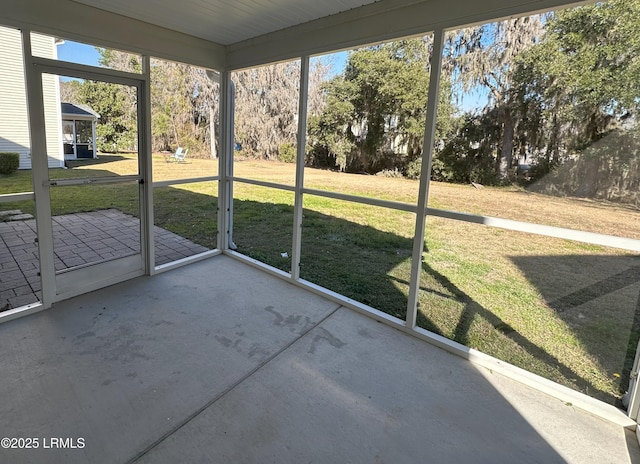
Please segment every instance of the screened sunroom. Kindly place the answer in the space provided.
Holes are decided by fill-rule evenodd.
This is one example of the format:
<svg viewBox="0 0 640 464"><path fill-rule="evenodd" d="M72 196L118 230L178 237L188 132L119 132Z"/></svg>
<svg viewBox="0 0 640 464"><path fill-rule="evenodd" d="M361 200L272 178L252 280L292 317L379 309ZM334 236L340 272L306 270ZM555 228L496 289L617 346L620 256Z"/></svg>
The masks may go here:
<svg viewBox="0 0 640 464"><path fill-rule="evenodd" d="M91 109L91 108L70 103L62 102L62 130L65 159L92 158L97 158L97 152L96 123L100 116Z"/></svg>
<svg viewBox="0 0 640 464"><path fill-rule="evenodd" d="M20 117L0 117L0 147L9 147L18 120L30 137L19 148L30 155L31 169L0 174L0 368L1 462L637 462L640 458L637 436L637 349L640 332L640 247L638 109L638 2L379 0L182 1L6 0L0 13L0 27L20 45L0 55L27 103ZM54 117L43 103L55 99L91 111L81 128L68 126L72 141L90 144L92 154L68 159L64 168L49 164ZM33 46L34 39L58 44L55 59Z"/></svg>

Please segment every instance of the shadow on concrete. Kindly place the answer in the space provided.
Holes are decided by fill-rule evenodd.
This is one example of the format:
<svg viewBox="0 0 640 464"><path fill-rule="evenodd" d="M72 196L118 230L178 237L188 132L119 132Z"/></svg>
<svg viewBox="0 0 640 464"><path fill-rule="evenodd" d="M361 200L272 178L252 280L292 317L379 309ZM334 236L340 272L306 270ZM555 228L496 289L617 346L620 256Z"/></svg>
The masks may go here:
<svg viewBox="0 0 640 464"><path fill-rule="evenodd" d="M1 415L19 431L31 424L62 424L56 433L77 436L76 423L103 424L89 427L87 454L66 456L66 463L108 458L114 461L149 462L202 461L228 447L228 455L252 462L274 451L270 446L277 442L281 460L292 456L281 450L299 450L336 461L352 455L354 461L371 451L371 462L383 455L396 462L416 462L416 457L428 456L436 462L526 462L563 462L562 456L496 388L465 361L453 362L447 353L417 342L366 318L342 310L313 329L314 322L322 319L304 292L223 256L153 277L122 283L120 293L107 288L58 305L56 310L0 325L5 353L10 353L25 339L37 339L44 352L34 352L27 356L5 356L5 368L16 373L17 382L0 384L0 396L14 399ZM407 263L412 240L305 209L303 244L303 278L400 316L407 300L392 272ZM291 231L292 207L240 200L236 204L236 239L240 252L262 256L282 269L283 224ZM466 340L472 319L483 318L498 327L503 321L451 283L448 277L425 264L423 270L444 287L439 296L465 304L465 315L455 328L456 338ZM581 378L524 337L513 331L509 338L570 378ZM213 201L208 196L171 188L175 201ZM255 345L264 346L267 332L277 341L255 356ZM626 436L630 456L637 454L630 436ZM115 428L104 417L117 417L122 427ZM85 379L72 389L61 387L78 378ZM30 432L46 435L48 425ZM352 430L351 440L344 440L345 429ZM45 396L50 407L42 408L39 402ZM436 427L440 434L430 434L427 427ZM250 436L252 447L240 446ZM149 391L171 392L154 397ZM264 423L266 417L282 419ZM263 433L276 430L278 437ZM111 435L101 432L106 425Z"/></svg>
<svg viewBox="0 0 640 464"><path fill-rule="evenodd" d="M639 441L638 437L635 431L625 429L624 431L627 448L631 464L640 464L640 456L638 451Z"/></svg>
<svg viewBox="0 0 640 464"><path fill-rule="evenodd" d="M574 439L575 414L540 395L532 399L531 392L516 385L506 392L467 362L330 302L222 255L149 278L136 279L58 303L54 309L0 325L0 369L12 381L0 383L0 425L19 435L81 437L87 442L84 449L0 449L1 462L65 463L108 462L164 463L175 462L522 462L564 462L563 443L576 455L601 456L602 426L611 438L611 427L587 416L576 424L585 434ZM543 414L553 408L553 420L561 437L548 438L537 430L548 417ZM514 401L530 402L545 409L536 419L512 406ZM615 441L616 458L625 452Z"/></svg>
<svg viewBox="0 0 640 464"><path fill-rule="evenodd" d="M419 326L469 346L469 335L479 322L500 334L499 342L511 345L499 349L504 353L524 353L524 357L504 360L612 404L620 405L618 398L627 388L629 371L635 354L635 348L640 332L638 301L640 269L636 257L601 256L596 254L566 257L546 256L511 258L523 270L528 280L536 286L551 308L566 307L569 296L553 301L544 279L549 279L560 289L570 294L573 287L580 296L573 297L585 313L582 300L602 302L602 292L611 294L610 310L598 312L597 305L590 308L583 323L580 315L569 318L570 311L557 311L587 352L617 381L618 395L600 389L578 372L533 342L453 283L447 275L432 268L427 262L423 263L422 292L436 298L436 305L451 306L452 322L445 335L441 329L443 321L429 319L430 307L418 312ZM412 241L406 238L324 214L305 209L303 222L301 268L302 278L402 319L406 313L408 281ZM235 200L234 205L234 239L239 252L286 272L290 272L293 208L288 205ZM576 261L560 276L557 271L572 261ZM580 285L585 279L591 283L589 288L581 289ZM534 358L536 366L526 364L526 358ZM617 288L625 290L624 294L617 293ZM616 318L606 319L613 312ZM594 320L591 314L600 314ZM288 257L281 257L287 251Z"/></svg>
<svg viewBox="0 0 640 464"><path fill-rule="evenodd" d="M636 257L594 256L544 256L512 258L549 304L571 329L585 349L612 376L619 375L617 382L619 395L625 391L640 329L638 302L640 287L636 285L640 272ZM301 269L302 278L402 319L406 312L408 281L412 243L410 239L314 211L305 208L303 223ZM501 339L510 345L503 352L523 351L540 365L538 369L509 358L505 360L615 405L616 395L602 391L577 372L541 348L453 283L445 273L437 271L424 262L421 293L436 297L435 306L451 307L448 334L443 334L442 321L429 319L429 307L419 312L419 326L468 346L470 333L478 319L505 337ZM233 239L241 253L287 272L291 268L293 208L285 204L235 200ZM162 187L155 190L155 220L157 225L208 249L216 247L216 197L173 187ZM114 190L112 185L96 185L94 193L108 196L108 206L128 214L137 215L137 185L126 185ZM71 210L58 205L56 214L95 210L95 200L83 194L85 186L63 188Z"/></svg>

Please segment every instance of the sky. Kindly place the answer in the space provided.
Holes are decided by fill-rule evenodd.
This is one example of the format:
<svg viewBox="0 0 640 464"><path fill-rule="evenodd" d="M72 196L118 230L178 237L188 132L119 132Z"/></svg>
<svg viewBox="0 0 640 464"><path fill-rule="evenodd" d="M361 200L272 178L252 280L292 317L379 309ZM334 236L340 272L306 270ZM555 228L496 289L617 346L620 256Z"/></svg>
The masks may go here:
<svg viewBox="0 0 640 464"><path fill-rule="evenodd" d="M329 54L311 58L312 64L314 60L323 60L327 64L331 66L331 68L327 77L332 78L339 74L343 72L346 67L348 56L348 51L336 52L338 53Z"/></svg>
<svg viewBox="0 0 640 464"><path fill-rule="evenodd" d="M99 54L94 46L67 41L66 40L63 44L58 46L58 58L62 60L82 64L98 66Z"/></svg>

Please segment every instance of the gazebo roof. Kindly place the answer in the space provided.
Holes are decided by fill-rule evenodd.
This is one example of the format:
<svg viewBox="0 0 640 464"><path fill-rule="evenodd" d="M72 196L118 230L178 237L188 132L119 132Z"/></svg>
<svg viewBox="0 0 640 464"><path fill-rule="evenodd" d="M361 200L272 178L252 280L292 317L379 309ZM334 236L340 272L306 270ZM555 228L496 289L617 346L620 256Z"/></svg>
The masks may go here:
<svg viewBox="0 0 640 464"><path fill-rule="evenodd" d="M61 105L61 111L63 118L65 117L69 119L75 119L96 120L100 118L100 115L87 105L81 104L77 104L62 102Z"/></svg>

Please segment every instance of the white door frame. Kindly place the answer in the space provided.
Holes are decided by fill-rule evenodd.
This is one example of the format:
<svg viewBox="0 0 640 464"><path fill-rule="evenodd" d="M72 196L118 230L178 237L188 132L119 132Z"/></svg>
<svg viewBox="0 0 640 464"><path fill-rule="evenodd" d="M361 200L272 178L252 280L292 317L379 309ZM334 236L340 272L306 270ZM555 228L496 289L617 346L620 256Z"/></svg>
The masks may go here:
<svg viewBox="0 0 640 464"><path fill-rule="evenodd" d="M640 382L638 382L638 371L640 367L640 342L637 347L634 363L631 371L629 375L630 377L628 396L629 401L628 408L628 413L629 417L637 422L640 409Z"/></svg>
<svg viewBox="0 0 640 464"><path fill-rule="evenodd" d="M153 269L151 246L152 237L151 188L151 160L150 121L148 112L149 86L149 72L138 74L77 64L33 56L31 52L31 31L23 30L23 45L31 143L33 188L36 201L36 217L39 249L43 308L49 308L54 302L148 273ZM53 181L49 179L46 142L42 81L42 74L60 75L135 87L137 91L138 155L138 175L95 179L76 179L68 181ZM62 185L99 182L115 183L137 181L139 185L140 241L141 246L139 254L85 267L77 271L72 270L56 276L54 265L54 254L50 188Z"/></svg>

